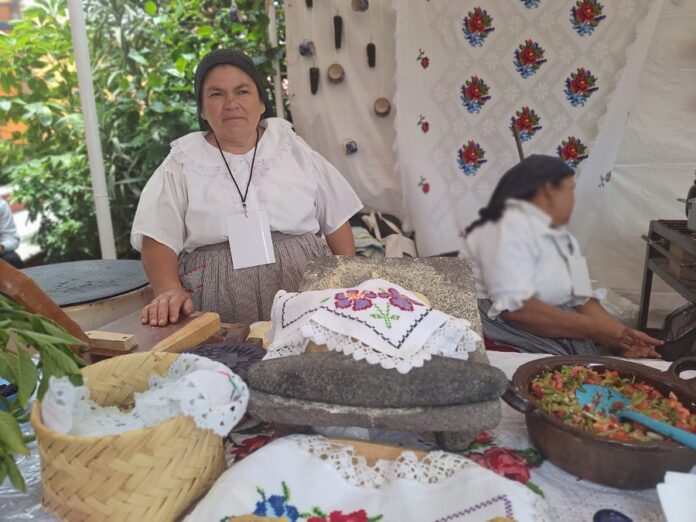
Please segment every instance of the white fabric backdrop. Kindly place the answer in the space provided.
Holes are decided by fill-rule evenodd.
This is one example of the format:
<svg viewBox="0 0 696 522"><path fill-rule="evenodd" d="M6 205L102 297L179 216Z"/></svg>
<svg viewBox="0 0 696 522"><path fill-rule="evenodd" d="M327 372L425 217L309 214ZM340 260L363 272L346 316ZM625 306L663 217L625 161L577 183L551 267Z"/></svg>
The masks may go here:
<svg viewBox="0 0 696 522"><path fill-rule="evenodd" d="M637 82L638 90L627 121L611 181L605 188L604 203L596 212L598 223L586 251L592 276L635 302L639 299L645 248L639 235L647 233L649 221L653 219L685 219L683 206L675 198L685 197L689 186L693 183L696 166L696 52L696 0L685 0L681 6L666 0L660 15L644 67ZM671 311L685 301L655 277L651 311Z"/></svg>
<svg viewBox="0 0 696 522"><path fill-rule="evenodd" d="M539 119L527 135L521 130L525 154L535 153L556 154L563 141L575 136L588 150L578 158L579 176L583 177L582 158L591 152L600 129L614 122L608 115L607 108L628 57L635 50L636 28L646 15L651 1L601 2L596 27L580 35L571 22L571 8L577 4L574 0L547 2L497 0L414 3L407 0L396 0L395 5L397 20L396 43L397 77L396 104L401 109L396 116L398 158L408 211L416 231L417 244L420 255L431 255L458 249L458 233L476 218L479 208L485 205L500 176L518 160L510 127L512 118L527 106ZM591 89L574 106L568 98L566 80L581 68L591 74L588 83L595 79L595 93ZM516 49L530 40L539 45L536 70L523 71L514 63ZM472 82L474 77L484 82L480 88L488 94L477 107L467 107L462 92L464 82ZM467 36L465 20L479 19L490 31L475 41L470 32ZM464 150L472 150L479 149L480 165L459 159ZM416 125L423 115L431 124L426 134ZM422 191L423 178L431 185L428 194ZM485 10L476 15L477 6Z"/></svg>
<svg viewBox="0 0 696 522"><path fill-rule="evenodd" d="M394 118L394 106L388 117L377 117L373 111L374 101L381 97L391 100L394 92L394 34L395 18L390 1L382 0L372 1L367 12L355 12L350 7L350 1L334 1L316 0L312 9L307 8L304 0L292 0L284 3L286 17L288 80L291 107L295 129L309 144L328 159L348 180L366 206L404 218L400 181L395 170L396 161L393 149L395 141ZM327 68L334 63L339 63L345 71L345 80L339 84L330 84L327 79ZM333 15L343 16L343 39L341 49L334 49ZM310 94L309 69L312 65L320 69L319 89L316 95ZM299 55L298 46L305 39L313 41L317 50L314 58ZM376 47L376 68L370 68L367 63L366 45L372 40ZM351 156L344 153L344 140L355 139L359 151Z"/></svg>

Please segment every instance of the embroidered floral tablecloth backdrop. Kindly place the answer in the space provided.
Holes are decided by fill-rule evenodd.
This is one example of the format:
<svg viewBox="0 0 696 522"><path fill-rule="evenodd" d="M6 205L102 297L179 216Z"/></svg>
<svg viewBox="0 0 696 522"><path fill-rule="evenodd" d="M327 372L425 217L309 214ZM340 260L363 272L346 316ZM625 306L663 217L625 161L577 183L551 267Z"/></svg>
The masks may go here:
<svg viewBox="0 0 696 522"><path fill-rule="evenodd" d="M648 12L650 0L554 0L422 1L396 0L397 29L396 114L398 160L409 217L416 231L419 255L433 255L459 249L459 232L475 218L480 207L485 205L499 177L518 160L511 125L517 127L525 155L534 153L557 154L581 173L583 163L591 153L600 125L635 41L638 27Z"/></svg>

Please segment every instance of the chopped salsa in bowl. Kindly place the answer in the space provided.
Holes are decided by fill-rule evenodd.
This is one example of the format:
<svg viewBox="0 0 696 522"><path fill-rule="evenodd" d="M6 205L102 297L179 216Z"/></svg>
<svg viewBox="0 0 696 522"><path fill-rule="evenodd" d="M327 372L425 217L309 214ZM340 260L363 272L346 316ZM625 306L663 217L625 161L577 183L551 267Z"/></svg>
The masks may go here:
<svg viewBox="0 0 696 522"><path fill-rule="evenodd" d="M621 377L617 371L608 369L595 369L580 365L565 365L557 369L545 371L534 378L530 384L530 394L537 403L541 410L576 428L608 439L627 442L645 442L664 438L640 424L630 421L617 419L613 414L606 415L596 410L590 405L580 406L574 392L584 384L600 384L617 390L629 399L632 409L656 419L673 425L688 432L696 433L696 414L689 411L671 391L667 397L651 385L637 381L633 378Z"/></svg>

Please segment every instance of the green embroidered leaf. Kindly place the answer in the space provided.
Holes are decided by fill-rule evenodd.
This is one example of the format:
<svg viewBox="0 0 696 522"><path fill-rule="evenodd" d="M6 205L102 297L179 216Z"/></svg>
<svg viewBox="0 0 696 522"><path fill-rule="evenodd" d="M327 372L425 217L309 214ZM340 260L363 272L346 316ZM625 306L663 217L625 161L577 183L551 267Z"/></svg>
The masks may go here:
<svg viewBox="0 0 696 522"><path fill-rule="evenodd" d="M545 498L545 496L543 490L538 486L529 480L525 485L531 490L535 493L539 495L543 498Z"/></svg>
<svg viewBox="0 0 696 522"><path fill-rule="evenodd" d="M283 481L281 483L284 499L285 497L286 502L290 500L290 490L286 483Z"/></svg>

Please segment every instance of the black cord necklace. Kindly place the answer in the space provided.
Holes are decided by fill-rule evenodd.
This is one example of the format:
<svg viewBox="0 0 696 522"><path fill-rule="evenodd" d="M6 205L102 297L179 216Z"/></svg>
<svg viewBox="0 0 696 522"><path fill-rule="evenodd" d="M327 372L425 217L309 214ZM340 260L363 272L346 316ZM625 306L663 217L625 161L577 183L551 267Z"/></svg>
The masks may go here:
<svg viewBox="0 0 696 522"><path fill-rule="evenodd" d="M245 217L248 217L246 202L247 197L253 174L256 154L260 136L260 132L257 126L256 133L256 140L250 170L249 179L244 193L243 195L232 173L216 136L214 134L214 139L222 157L224 163L240 196Z"/></svg>

